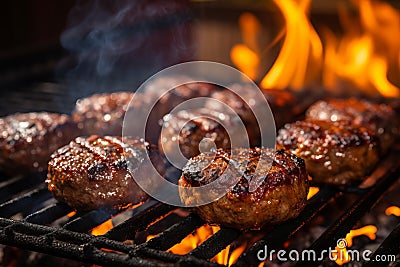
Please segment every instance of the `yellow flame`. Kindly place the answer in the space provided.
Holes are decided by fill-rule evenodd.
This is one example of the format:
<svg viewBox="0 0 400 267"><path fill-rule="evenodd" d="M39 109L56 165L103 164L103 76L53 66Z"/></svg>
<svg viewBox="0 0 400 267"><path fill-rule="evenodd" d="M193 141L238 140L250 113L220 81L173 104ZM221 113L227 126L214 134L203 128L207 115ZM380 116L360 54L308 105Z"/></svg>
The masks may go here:
<svg viewBox="0 0 400 267"><path fill-rule="evenodd" d="M362 0L353 0L353 2L359 10L360 29L355 31L357 21L351 21L347 17L345 30L345 35L339 40L331 33L327 32L325 36L325 52L323 78L324 85L329 88L336 89L344 81L370 94L376 92L386 97L400 97L400 89L388 80L389 62L395 60L393 65L398 72L399 66L397 59L400 54L399 46L400 44L400 17L399 12L392 8L389 4L378 1Z"/></svg>
<svg viewBox="0 0 400 267"><path fill-rule="evenodd" d="M319 36L310 22L308 15L311 0L273 0L283 15L285 27L270 44L262 49L259 42L262 27L257 18L249 13L244 13L239 20L243 43L235 45L231 51L232 62L243 72L256 81L261 80L261 87L265 89L282 89L290 87L298 90L308 83L318 83L322 82L325 87L334 90L340 89L349 90L360 90L367 94L374 95L379 94L385 97L400 97L400 78L398 74L400 70L400 12L384 1L360 0L349 1L358 9L358 13L350 12L347 6L339 5L339 16L343 26L344 34L337 38L331 31L324 29L324 47ZM263 78L259 76L266 71L260 64L263 58L263 51L268 50L271 44L275 45L283 37L282 47L274 63Z"/></svg>
<svg viewBox="0 0 400 267"><path fill-rule="evenodd" d="M176 244L168 250L169 252L180 255L184 255L190 252L197 247L211 236L219 231L220 227L206 224L197 229L195 232L185 237L180 243ZM220 264L230 266L236 262L236 261L246 248L246 245L242 245L238 247L231 251L231 247L229 244L225 249L221 251L210 260ZM148 241L157 235L150 235L147 237L147 241Z"/></svg>
<svg viewBox="0 0 400 267"><path fill-rule="evenodd" d="M392 206L388 207L385 211L386 216L387 215L391 215L400 216L400 208L396 206Z"/></svg>
<svg viewBox="0 0 400 267"><path fill-rule="evenodd" d="M347 247L351 247L353 244L353 238L359 236L364 235L371 239L372 240L376 239L376 237L377 227L373 225L368 225L361 228L352 230L346 235L345 239L347 242ZM337 256L335 261L338 265L342 265L351 261L351 257L347 252L346 246L341 248L336 246L335 248L336 252L332 252L332 257L333 257Z"/></svg>
<svg viewBox="0 0 400 267"><path fill-rule="evenodd" d="M304 85L306 78L306 73L310 60L314 61L313 67L319 66L318 60L322 59L322 45L318 35L309 21L306 13L309 7L310 0L297 2L289 0L273 0L281 11L284 17L286 24L286 35L280 52L275 62L261 82L261 87L266 88L270 88L283 89L289 87L296 89L300 88Z"/></svg>
<svg viewBox="0 0 400 267"><path fill-rule="evenodd" d="M311 198L316 194L318 193L320 189L317 187L310 187L309 190L307 197L307 200Z"/></svg>

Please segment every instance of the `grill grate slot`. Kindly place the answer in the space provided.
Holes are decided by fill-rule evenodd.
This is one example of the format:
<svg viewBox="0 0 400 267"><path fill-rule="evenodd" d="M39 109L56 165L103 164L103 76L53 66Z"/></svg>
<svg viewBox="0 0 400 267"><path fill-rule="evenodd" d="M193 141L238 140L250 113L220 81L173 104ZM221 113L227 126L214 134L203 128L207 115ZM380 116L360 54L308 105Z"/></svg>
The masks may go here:
<svg viewBox="0 0 400 267"><path fill-rule="evenodd" d="M148 241L146 245L151 248L161 250L166 250L170 248L174 245L178 243L184 238L188 235L193 232L199 227L205 223L196 215L192 214L187 217L180 222L172 226L157 236L152 239Z"/></svg>
<svg viewBox="0 0 400 267"><path fill-rule="evenodd" d="M400 168L400 166L395 165L395 168L391 168L374 186L369 189L367 193L363 195L347 210L324 232L322 236L315 241L308 249L315 251L319 256L326 245L327 246L336 246L336 241L346 235L363 215L370 210L373 205L382 197L383 193L389 189L394 182L398 179L398 175ZM320 261L313 261L311 262L300 262L295 266L317 266ZM394 156L390 158L395 162L399 160L398 156Z"/></svg>
<svg viewBox="0 0 400 267"><path fill-rule="evenodd" d="M238 230L233 229L221 228L218 232L214 234L192 251L191 250L190 254L198 258L205 259L210 259L216 255L230 244L239 237L241 232Z"/></svg>
<svg viewBox="0 0 400 267"><path fill-rule="evenodd" d="M74 210L73 209L66 205L62 203L55 203L27 216L25 219L25 221L32 223L45 225L50 223L60 218L70 212Z"/></svg>
<svg viewBox="0 0 400 267"><path fill-rule="evenodd" d="M395 255L399 256L400 250L400 242L399 244L400 236L400 224L398 224L394 230L387 237L378 248L370 257L370 259L375 259L377 255ZM365 262L363 266L367 267L376 266L387 266L389 262L379 261L381 262L375 261L370 261L366 263Z"/></svg>
<svg viewBox="0 0 400 267"><path fill-rule="evenodd" d="M44 184L37 187L37 188L22 195L6 202L0 205L0 213L4 217L8 218L17 213L21 213L25 214L32 210L32 208L45 201L52 197L51 193ZM31 201L34 200L34 203Z"/></svg>
<svg viewBox="0 0 400 267"><path fill-rule="evenodd" d="M39 185L43 184L43 174L38 174L34 175L30 175L29 177L17 177L13 179L11 179L0 184L0 203L11 199L16 194L21 192L21 188L28 189L28 190L33 188Z"/></svg>

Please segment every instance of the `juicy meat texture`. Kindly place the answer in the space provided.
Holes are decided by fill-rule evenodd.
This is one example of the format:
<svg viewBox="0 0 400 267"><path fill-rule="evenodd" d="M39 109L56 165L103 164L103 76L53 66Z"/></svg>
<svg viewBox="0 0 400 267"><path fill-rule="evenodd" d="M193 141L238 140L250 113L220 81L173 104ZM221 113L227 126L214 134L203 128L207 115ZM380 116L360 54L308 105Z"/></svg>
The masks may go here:
<svg viewBox="0 0 400 267"><path fill-rule="evenodd" d="M171 156L177 155L178 148L185 158L190 158L200 154L200 151L205 152L217 148L231 148L231 138L237 142L243 142L244 138L240 134L240 118L232 118L223 113L211 111L204 109L197 109L188 111L184 110L180 111L175 114L169 114L164 117L162 134L159 140L159 149L165 154Z"/></svg>
<svg viewBox="0 0 400 267"><path fill-rule="evenodd" d="M253 92L254 89L243 86L235 84L230 87L239 92L241 96L246 96L249 100L247 104L239 95L230 90L221 90L213 92L210 96L211 99L205 103L205 108L223 113L227 113L228 107L232 109L234 113L238 115L241 119L246 128L248 137L251 142L250 145L252 146L256 146L260 145L261 140L260 135L260 129L256 118L253 111L261 107L260 103L262 103Z"/></svg>
<svg viewBox="0 0 400 267"><path fill-rule="evenodd" d="M308 189L308 175L303 160L282 150L275 152L270 149L251 149L217 150L217 154L213 156L202 154L191 159L187 164L179 181L179 185L183 187L195 187L208 184L224 175L224 179L238 179L238 183L231 188L226 195L211 203L193 208L205 221L229 227L240 229L259 229L265 225L279 223L295 217L305 208ZM182 202L188 205L194 203L199 196L186 194L180 190L180 195ZM249 191L249 181L260 178L265 179L255 191ZM261 153L268 159L264 162L272 162L272 167L268 170L260 158ZM259 170L255 171L259 161L261 166Z"/></svg>
<svg viewBox="0 0 400 267"><path fill-rule="evenodd" d="M315 182L339 185L356 183L362 181L365 176L376 166L379 158L379 147L376 136L371 130L365 127L356 127L349 123L342 121L334 122L311 120L299 121L291 124L287 124L279 132L277 138L277 146L283 148L304 159L306 163L307 169Z"/></svg>
<svg viewBox="0 0 400 267"><path fill-rule="evenodd" d="M201 97L209 97L212 92L220 88L212 84L201 82L191 82L191 78L184 76L178 76L174 77L166 77L158 78L148 84L147 85L144 90L144 95L149 98L151 98L156 104L148 117L156 119L151 120L157 122L163 119L163 117L169 113L179 105L191 99ZM146 130L146 139L154 143L157 143L160 135L161 125L156 123L148 126ZM199 107L203 105L204 100L196 100L199 105ZM180 83L182 85L175 86ZM189 108L192 108L191 104Z"/></svg>
<svg viewBox="0 0 400 267"><path fill-rule="evenodd" d="M0 170L8 175L25 174L31 172L42 171L47 168L47 164L50 159L50 155L58 148L66 144L75 137L80 135L80 132L69 116L60 114L43 112L33 113L19 113L0 118Z"/></svg>
<svg viewBox="0 0 400 267"><path fill-rule="evenodd" d="M115 93L96 94L89 97L77 100L75 108L72 114L73 119L85 135L101 135L99 136L108 135L122 135L122 125L126 110L133 96L133 93L127 92L117 92Z"/></svg>
<svg viewBox="0 0 400 267"><path fill-rule="evenodd" d="M103 207L120 208L132 204L138 203L146 199L148 195L137 185L132 176L145 177L149 176L149 168L148 164L143 163L144 157L148 154L153 165L160 174L164 176L164 161L155 148L148 143L134 138L124 138L123 142L120 137L105 137L91 136L86 138L82 137L78 137L68 145L57 150L51 157L48 167L48 176L46 181L49 189L57 200L64 202L78 210L89 210ZM132 173L128 169L128 163L131 167ZM149 177L149 183L151 183L151 178Z"/></svg>
<svg viewBox="0 0 400 267"><path fill-rule="evenodd" d="M399 129L399 125L394 111L390 106L383 104L376 104L365 100L361 100L353 98L348 99L332 99L325 101L318 101L309 108L306 113L306 119L322 120L334 122L339 121L347 121L357 126L361 126L369 128L375 132L379 139L381 144L382 152L385 153L393 142L394 141Z"/></svg>

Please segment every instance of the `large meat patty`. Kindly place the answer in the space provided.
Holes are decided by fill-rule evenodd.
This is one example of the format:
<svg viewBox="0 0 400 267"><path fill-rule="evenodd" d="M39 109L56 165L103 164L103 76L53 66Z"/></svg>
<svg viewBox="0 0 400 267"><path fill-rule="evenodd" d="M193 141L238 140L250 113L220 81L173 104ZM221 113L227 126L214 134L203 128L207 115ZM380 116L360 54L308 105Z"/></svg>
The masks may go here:
<svg viewBox="0 0 400 267"><path fill-rule="evenodd" d="M361 126L369 128L374 131L379 138L381 145L382 153L386 152L395 139L394 136L398 134L399 123L396 119L395 112L390 106L383 104L376 104L365 100L361 100L353 98L348 99L332 99L325 101L319 101L309 107L306 113L306 119L323 120L332 122L341 121L346 121L352 123L357 127Z"/></svg>
<svg viewBox="0 0 400 267"><path fill-rule="evenodd" d="M48 177L46 181L49 189L57 200L64 202L78 210L89 210L103 207L120 208L130 204L138 203L146 199L146 194L134 181L133 176L146 177L151 173L147 164L143 164L144 157L148 154L153 164L160 174L164 175L164 164L163 160L154 147L144 141L131 138L125 138L123 143L120 137L105 137L91 136L87 138L78 137L68 145L57 150L51 157L48 167ZM132 173L128 169L128 164L132 164ZM148 181L151 183L151 176Z"/></svg>
<svg viewBox="0 0 400 267"><path fill-rule="evenodd" d="M19 113L0 118L0 170L8 175L25 174L30 172L41 171L45 170L51 154L58 148L66 144L75 137L79 135L79 130L67 115L63 115L54 113L41 112L37 113Z"/></svg>
<svg viewBox="0 0 400 267"><path fill-rule="evenodd" d="M179 185L183 187L195 187L207 184L224 175L223 179L239 179L238 183L225 195L212 203L193 208L205 221L239 229L258 229L267 224L273 224L282 222L295 217L302 211L306 204L306 199L308 191L308 177L303 160L282 150L278 151L271 156L272 150L266 149L252 148L254 149L235 149L231 151L219 149L214 157L202 154L191 159L187 164L179 181ZM261 153L268 154L272 163L272 168L268 171L264 170L266 166L260 166L260 170L255 174L256 167L260 160ZM186 195L181 189L180 193L181 201L187 205L194 204L199 196L193 195ZM264 180L260 186L250 193L249 186L249 179L259 179L261 175ZM233 170L227 170L230 166L235 166ZM238 172L239 168L245 172Z"/></svg>
<svg viewBox="0 0 400 267"><path fill-rule="evenodd" d="M277 138L277 146L285 149L304 159L306 163L307 170L310 174L315 182L322 183L326 183L339 185L356 183L362 181L365 176L374 168L378 161L379 153L379 147L376 135L369 128L361 127L357 127L347 122L342 121L334 122L310 120L300 121L290 124L286 124L284 128L280 129Z"/></svg>

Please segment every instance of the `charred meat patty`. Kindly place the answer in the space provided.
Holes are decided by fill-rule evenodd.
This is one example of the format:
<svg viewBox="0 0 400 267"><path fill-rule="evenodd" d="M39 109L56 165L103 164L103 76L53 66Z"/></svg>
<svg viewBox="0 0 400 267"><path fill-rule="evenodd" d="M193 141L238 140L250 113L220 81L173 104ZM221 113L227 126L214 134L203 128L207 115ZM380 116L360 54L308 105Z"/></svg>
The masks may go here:
<svg viewBox="0 0 400 267"><path fill-rule="evenodd" d="M308 189L308 176L303 160L293 155L280 150L275 153L269 149L254 148L250 149L218 150L215 156L201 154L191 159L187 164L179 181L179 185L183 187L195 187L207 184L224 175L224 179L238 179L239 181L226 195L211 203L193 208L205 221L239 229L258 229L267 224L276 224L295 217L305 208ZM269 171L265 171L262 165L256 174L255 170L260 160L260 156L263 151L271 156L272 166ZM259 179L261 175L264 180L256 190L249 192L249 181L254 178ZM188 205L195 201L196 195L187 195L180 192L181 201ZM227 171L231 165L235 166L234 170ZM239 169L246 170L238 173Z"/></svg>
<svg viewBox="0 0 400 267"><path fill-rule="evenodd" d="M119 136L122 135L122 125L126 110L133 96L133 93L127 92L118 92L112 93L96 94L89 97L77 100L75 108L72 114L73 119L85 135L115 135Z"/></svg>
<svg viewBox="0 0 400 267"><path fill-rule="evenodd" d="M379 153L379 146L376 135L368 128L362 126L358 127L347 122L342 121L334 122L310 120L300 121L290 124L286 124L284 128L280 129L277 138L277 146L285 149L304 159L306 163L307 170L310 174L315 182L340 185L345 184L350 184L362 181L365 176L374 168L378 161Z"/></svg>
<svg viewBox="0 0 400 267"><path fill-rule="evenodd" d="M71 140L80 134L78 129L69 116L60 114L43 112L33 113L19 113L0 118L0 170L8 175L23 174L31 172L46 170L48 161L50 160L50 155L58 148L66 144Z"/></svg>
<svg viewBox="0 0 400 267"><path fill-rule="evenodd" d="M79 137L65 146L56 151L51 157L48 167L48 176L46 181L49 189L57 200L64 202L78 210L89 210L104 207L120 208L130 204L138 203L146 199L146 194L134 181L133 176L138 176L145 177L149 173L147 164L143 164L144 157L148 154L154 166L162 176L164 172L164 162L155 148L142 140L131 138L124 138L123 142L120 137L105 137L91 136L87 138ZM129 171L128 164L132 164L132 172Z"/></svg>
<svg viewBox="0 0 400 267"><path fill-rule="evenodd" d="M306 119L322 120L334 122L339 121L347 121L357 126L361 126L369 128L373 130L380 140L382 152L385 153L393 142L394 138L397 134L399 126L394 111L390 106L383 104L377 104L364 100L360 100L353 98L348 99L332 99L325 101L318 101L309 108L306 113Z"/></svg>

